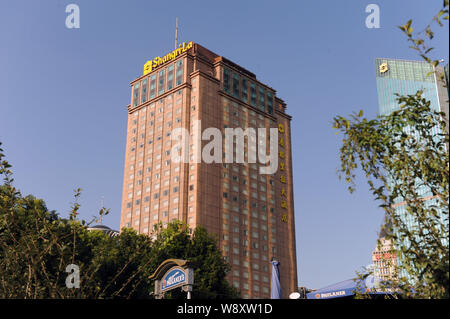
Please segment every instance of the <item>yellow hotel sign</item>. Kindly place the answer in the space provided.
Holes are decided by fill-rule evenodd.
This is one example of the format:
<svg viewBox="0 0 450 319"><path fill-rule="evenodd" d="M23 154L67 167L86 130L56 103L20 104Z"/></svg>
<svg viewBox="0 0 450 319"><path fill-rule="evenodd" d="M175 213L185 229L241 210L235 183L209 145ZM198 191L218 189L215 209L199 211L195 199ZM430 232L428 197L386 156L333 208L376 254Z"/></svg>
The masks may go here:
<svg viewBox="0 0 450 319"><path fill-rule="evenodd" d="M147 61L144 65L143 74L143 75L147 74L153 70L153 68L155 68L165 63L174 59L179 55L185 52L189 49L193 47L193 43L191 40L190 42L186 44L187 43L180 44L178 48L167 54L163 57L162 58L158 56L152 60Z"/></svg>
<svg viewBox="0 0 450 319"><path fill-rule="evenodd" d="M281 201L281 208L286 209L288 209L287 196L285 185L282 185L281 192L281 196L284 197ZM281 171L285 171L285 152L283 151L279 151L279 153L280 163L279 161L280 166L279 166ZM279 125L278 123L278 129L279 133L283 134L285 133L285 129L284 125L280 123ZM286 175L281 175L280 176L280 182L283 184L287 184L287 180ZM279 138L279 145L284 148L285 146L283 135ZM284 212L283 212L281 220L286 223L288 222L288 218L286 213ZM284 174L284 172L280 173Z"/></svg>

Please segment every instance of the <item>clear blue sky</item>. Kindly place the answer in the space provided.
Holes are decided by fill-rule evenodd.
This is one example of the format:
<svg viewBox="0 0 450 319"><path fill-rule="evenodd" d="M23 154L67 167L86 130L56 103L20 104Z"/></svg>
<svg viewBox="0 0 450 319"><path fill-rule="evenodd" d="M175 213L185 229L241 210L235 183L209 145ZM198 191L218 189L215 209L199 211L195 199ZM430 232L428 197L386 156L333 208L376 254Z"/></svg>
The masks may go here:
<svg viewBox="0 0 450 319"><path fill-rule="evenodd" d="M0 5L0 141L14 170L15 184L25 194L32 194L45 200L49 208L67 217L72 200L73 189L83 187L81 217L90 220L100 208L102 195L111 212L103 222L114 228L119 227L127 117L126 106L130 100L129 82L141 74L143 65L150 58L167 53L173 48L175 16L180 18L180 41L194 41L254 72L261 81L276 89L278 96L286 101L288 113L292 115L295 208L299 285L317 288L353 277L357 269L370 263L383 213L371 197L363 179L354 195L348 193L344 182L338 180L340 136L335 135L331 125L334 115L345 115L361 109L372 118L378 111L374 64L375 57L419 59L396 26L412 18L422 29L440 8L443 0L291 1L90 1L83 0L9 1L1 0ZM434 43L436 56L448 60L448 27L438 29ZM381 12L381 29L367 29L365 7L371 3L379 4ZM71 2L80 6L81 29L67 29L65 8Z"/></svg>

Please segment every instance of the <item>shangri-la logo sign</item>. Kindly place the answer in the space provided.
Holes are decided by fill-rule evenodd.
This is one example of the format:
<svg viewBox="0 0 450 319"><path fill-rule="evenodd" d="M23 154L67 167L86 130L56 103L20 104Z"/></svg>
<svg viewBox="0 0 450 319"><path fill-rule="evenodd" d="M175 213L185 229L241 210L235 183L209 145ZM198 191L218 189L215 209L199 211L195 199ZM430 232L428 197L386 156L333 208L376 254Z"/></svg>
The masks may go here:
<svg viewBox="0 0 450 319"><path fill-rule="evenodd" d="M178 48L167 54L163 57L156 57L152 60L147 61L144 65L143 74L144 75L148 74L149 73L155 68L161 65L174 59L181 54L193 47L193 43L191 40L190 42L186 44L187 43L180 44Z"/></svg>
<svg viewBox="0 0 450 319"><path fill-rule="evenodd" d="M386 63L382 63L379 67L380 74L381 73L386 73L389 69L388 64Z"/></svg>

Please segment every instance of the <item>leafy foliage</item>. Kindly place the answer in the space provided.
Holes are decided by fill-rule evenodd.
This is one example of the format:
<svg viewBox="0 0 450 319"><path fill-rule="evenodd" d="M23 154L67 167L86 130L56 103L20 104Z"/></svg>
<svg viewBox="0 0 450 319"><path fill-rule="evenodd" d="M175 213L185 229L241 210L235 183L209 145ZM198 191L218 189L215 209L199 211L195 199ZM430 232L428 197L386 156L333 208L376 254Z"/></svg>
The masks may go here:
<svg viewBox="0 0 450 319"><path fill-rule="evenodd" d="M164 260L170 258L176 258L189 260L194 266L194 288L192 294L193 298L221 299L228 298L239 298L238 292L228 284L225 278L231 267L224 260L219 249L217 247L217 239L210 236L203 227L196 227L191 238L187 225L179 221L175 221L168 225L167 229L163 229L161 225L155 230L156 239L153 245L153 256L154 270ZM165 295L172 298L179 298L182 293L176 290Z"/></svg>
<svg viewBox="0 0 450 319"><path fill-rule="evenodd" d="M340 116L334 118L334 127L344 133L343 145L340 150L341 158L340 176L350 183L349 191L354 192L355 171L358 167L358 162L367 179L370 189L376 200L380 200L386 213L385 227L389 227L387 237L397 243L398 254L402 269L405 273L399 272L399 281L394 284L406 296L410 296L413 291L420 297L448 297L449 267L448 242L449 238L448 225L448 211L449 157L446 147L449 138L448 133L444 133L445 123L441 118L445 114L431 111L430 102L423 98L420 90L417 94L398 98L400 109L387 116L380 116L372 120L364 119L362 111L352 115L350 120ZM402 217L395 208L404 204L407 218ZM428 189L428 198L421 192Z"/></svg>
<svg viewBox="0 0 450 319"><path fill-rule="evenodd" d="M449 0L443 0L443 6L441 10L434 16L431 22L425 28L425 29L415 34L412 24L413 21L411 19L407 21L404 25L399 26L399 29L408 37L408 41L412 43L411 48L417 51L422 58L423 59L430 64L435 67L439 64L439 60L435 59L431 59L428 55L434 48L430 46L426 43L434 38L434 33L431 27L433 22L437 23L441 27L445 26L444 25L442 20L448 21L449 17ZM441 75L441 79L443 79L443 75Z"/></svg>
<svg viewBox="0 0 450 319"><path fill-rule="evenodd" d="M0 187L0 298L36 299L41 298L152 298L153 284L148 278L162 261L168 258L181 258L188 259L196 265L193 298L230 298L239 296L225 279L229 266L222 257L214 239L202 228L196 228L192 238L189 234L187 226L178 222L169 224L167 228L159 227L155 232L154 240L147 236L137 234L134 230L124 228L118 236L111 237L100 231L88 231L86 221L76 219L80 206L77 201L81 194L81 189L75 190L75 201L72 205L68 220L60 218L56 212L48 210L44 201L31 195L23 197L13 185L11 166L5 159L0 148L0 170L4 183ZM68 264L76 264L80 270L80 288L67 288L65 282L67 275L65 271ZM185 293L174 291L167 297L176 298L185 298ZM100 214L105 215L110 211L102 207Z"/></svg>
<svg viewBox="0 0 450 319"><path fill-rule="evenodd" d="M343 144L340 150L341 165L338 176L345 178L350 192L355 190L355 170L359 168L363 171L375 199L381 201L381 206L386 213L385 222L382 232L395 243L395 251L399 262L395 275L389 280L381 283L380 289L391 288L402 297L437 298L449 298L449 156L448 152L449 138L445 120L448 114L433 112L430 107L430 102L422 97L422 90L415 94L398 97L399 109L388 115L369 120L363 117L363 112L351 115L350 119L340 116L335 117L333 127L344 134ZM442 8L423 32L413 33L412 20L399 27L407 36L412 48L417 51L421 57L433 67L437 80L444 81L443 75L435 71L440 60L433 60L427 55L434 49L426 43L435 37L430 25L434 22L443 27L443 20L448 22L449 0L444 0ZM370 270L359 274L360 280L372 275ZM400 208L404 209L404 213L399 213Z"/></svg>

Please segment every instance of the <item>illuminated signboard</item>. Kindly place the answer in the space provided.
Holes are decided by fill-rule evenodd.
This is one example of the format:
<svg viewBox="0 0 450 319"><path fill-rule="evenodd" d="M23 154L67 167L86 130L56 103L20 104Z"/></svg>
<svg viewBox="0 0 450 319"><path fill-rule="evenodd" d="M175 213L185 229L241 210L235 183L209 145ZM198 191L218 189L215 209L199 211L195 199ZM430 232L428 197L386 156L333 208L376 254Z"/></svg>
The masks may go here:
<svg viewBox="0 0 450 319"><path fill-rule="evenodd" d="M164 276L161 281L161 290L162 292L172 288L186 284L186 275L184 269L176 267L167 272Z"/></svg>
<svg viewBox="0 0 450 319"><path fill-rule="evenodd" d="M154 286L155 290L154 294L157 299L161 299L167 291L181 287L183 291L187 292L187 299L191 299L191 294L194 282L194 271L189 261L188 260L174 259L167 259L160 264L152 275L148 278L156 281Z"/></svg>
<svg viewBox="0 0 450 319"><path fill-rule="evenodd" d="M147 74L153 70L155 68L165 63L174 59L181 54L185 52L189 49L193 47L193 43L191 40L190 42L186 44L187 43L180 44L178 48L167 54L163 57L156 57L152 60L147 61L144 65L143 74L143 75Z"/></svg>

